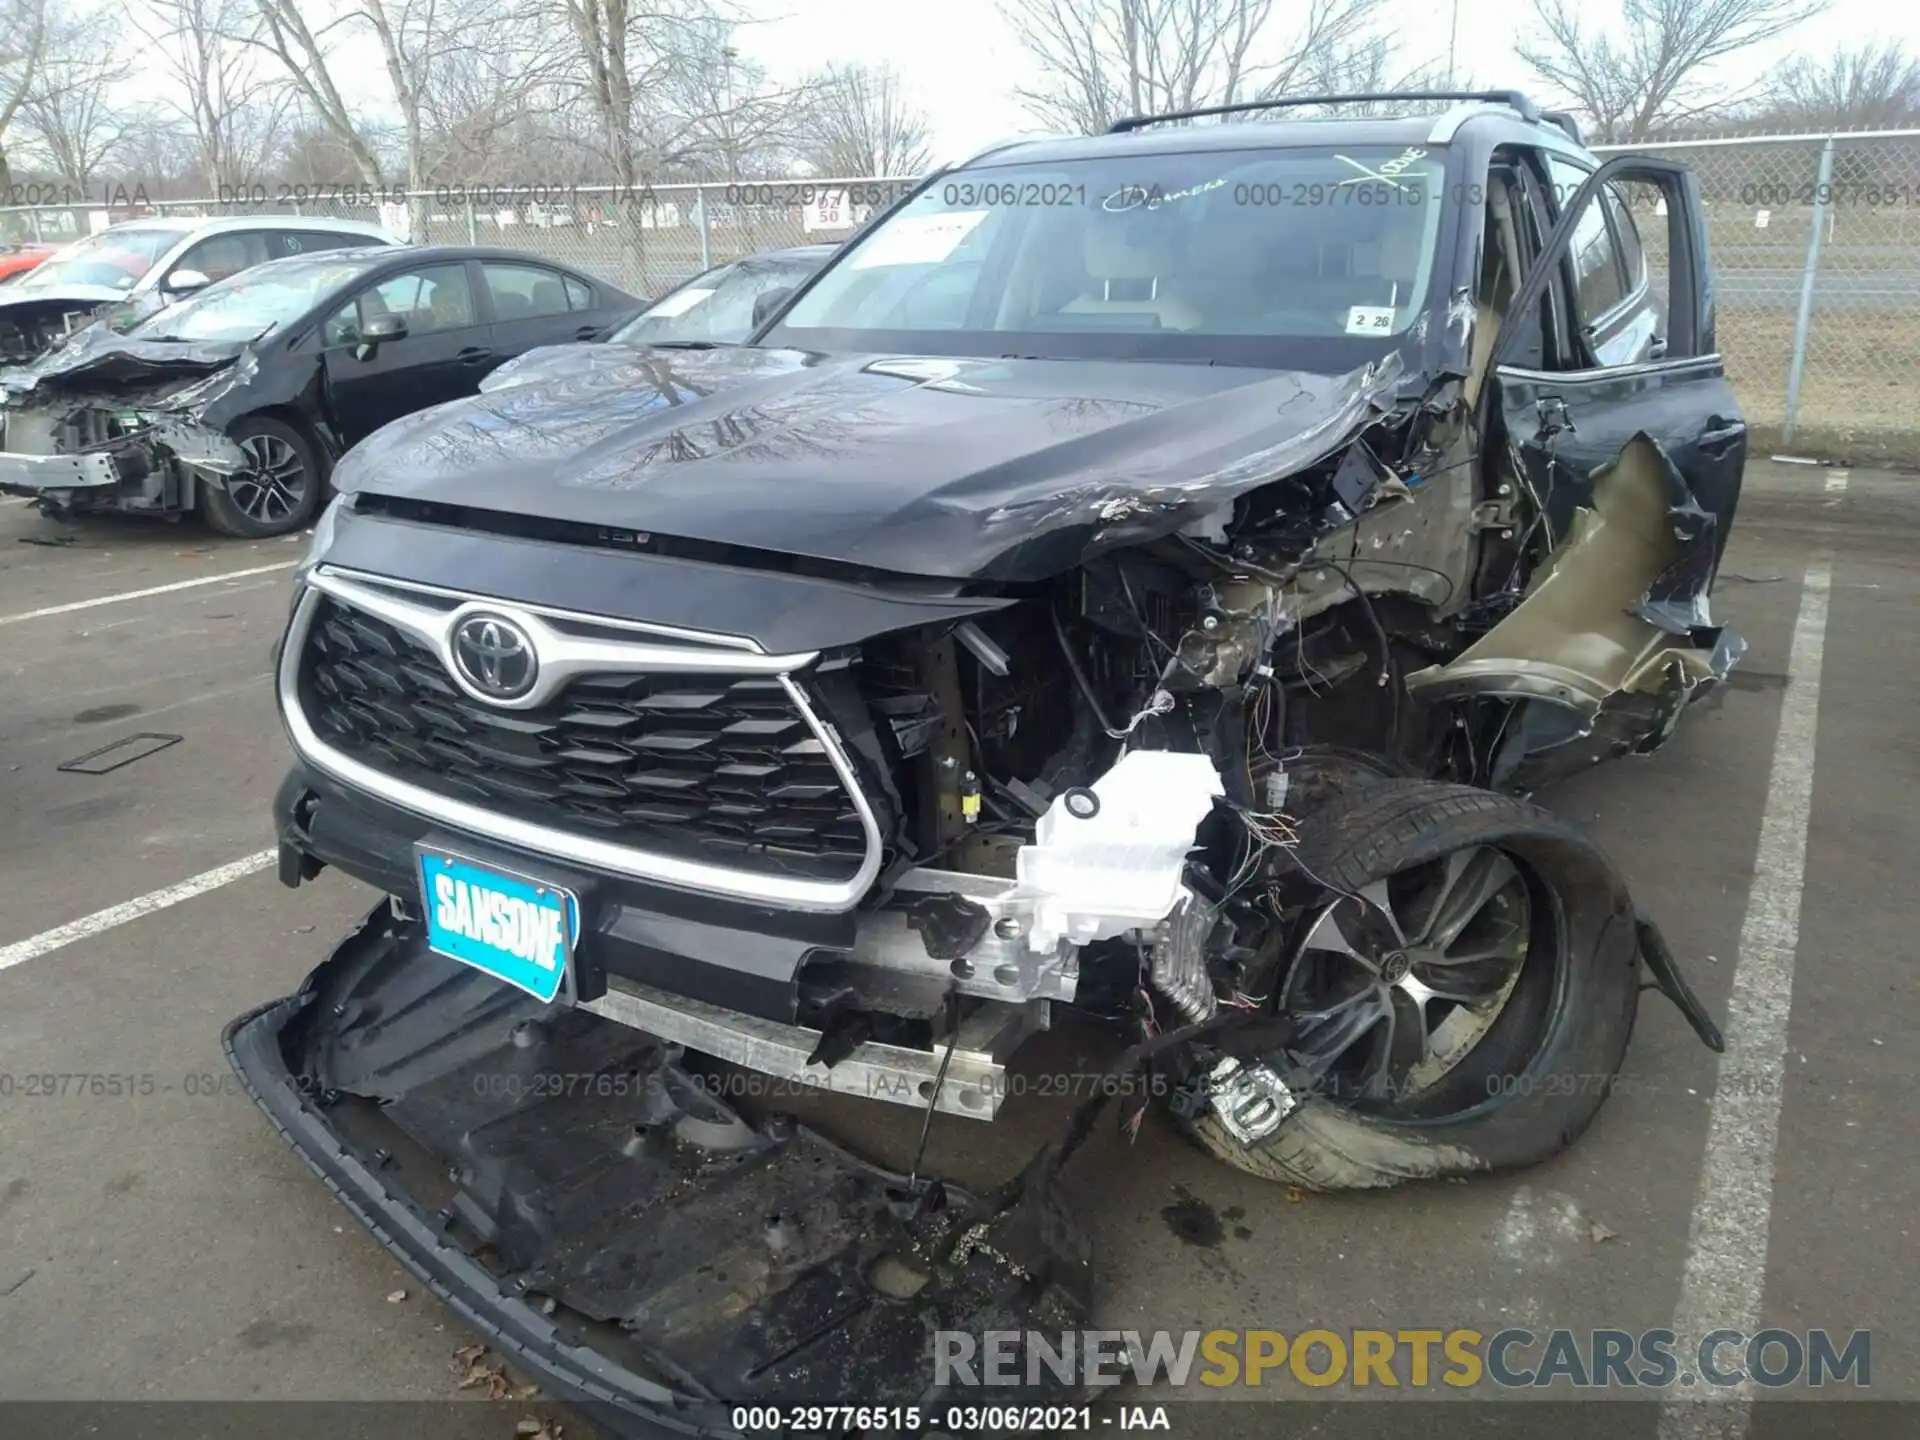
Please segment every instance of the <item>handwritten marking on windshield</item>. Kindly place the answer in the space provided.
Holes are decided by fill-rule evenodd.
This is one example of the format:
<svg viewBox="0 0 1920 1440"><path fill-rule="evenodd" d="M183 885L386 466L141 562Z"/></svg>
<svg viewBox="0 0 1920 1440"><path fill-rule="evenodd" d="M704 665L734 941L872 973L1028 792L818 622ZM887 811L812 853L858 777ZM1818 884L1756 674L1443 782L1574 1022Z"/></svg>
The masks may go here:
<svg viewBox="0 0 1920 1440"><path fill-rule="evenodd" d="M1156 210L1168 204L1224 187L1228 182L1225 178L1217 178L1181 190L1170 192L1160 191L1158 186L1124 185L1102 200L1102 209L1112 213L1122 213L1141 208Z"/></svg>
<svg viewBox="0 0 1920 1440"><path fill-rule="evenodd" d="M1375 170L1344 154L1336 154L1335 159L1359 171L1359 175L1337 182L1341 186L1357 184L1369 180L1390 185L1402 191L1411 191L1413 187L1401 182L1398 177L1428 153L1424 148L1411 147L1400 155L1383 163Z"/></svg>

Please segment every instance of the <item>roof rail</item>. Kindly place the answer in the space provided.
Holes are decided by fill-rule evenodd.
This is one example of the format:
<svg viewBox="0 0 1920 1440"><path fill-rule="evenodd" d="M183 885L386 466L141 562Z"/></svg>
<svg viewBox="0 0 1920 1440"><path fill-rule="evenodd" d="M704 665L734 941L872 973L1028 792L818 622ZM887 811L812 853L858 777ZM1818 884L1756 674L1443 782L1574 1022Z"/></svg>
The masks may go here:
<svg viewBox="0 0 1920 1440"><path fill-rule="evenodd" d="M1263 110L1319 105L1401 101L1481 101L1508 106L1530 122L1545 118L1540 110L1520 92L1512 90L1475 91L1402 91L1305 96L1233 103L1158 114L1125 117L1112 123L1106 133L1115 134L1136 130L1152 124L1175 120L1244 113Z"/></svg>
<svg viewBox="0 0 1920 1440"><path fill-rule="evenodd" d="M1544 111L1539 115L1542 121L1555 125L1577 144L1585 144L1578 123L1571 113L1563 111Z"/></svg>

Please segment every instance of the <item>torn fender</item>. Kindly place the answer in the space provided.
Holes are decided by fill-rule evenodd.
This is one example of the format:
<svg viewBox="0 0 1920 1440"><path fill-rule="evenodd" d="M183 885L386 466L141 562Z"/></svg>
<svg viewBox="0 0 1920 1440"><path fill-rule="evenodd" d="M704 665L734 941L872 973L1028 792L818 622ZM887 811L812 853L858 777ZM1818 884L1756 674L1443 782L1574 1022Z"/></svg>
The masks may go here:
<svg viewBox="0 0 1920 1440"><path fill-rule="evenodd" d="M1614 462L1593 473L1593 507L1578 509L1566 537L1513 612L1453 661L1414 672L1406 678L1408 691L1423 702L1476 697L1527 702L1494 771L1495 783L1534 784L1612 754L1651 750L1666 739L1684 706L1704 687L1722 679L1746 648L1736 633L1704 622L1715 543L1714 519L1695 502L1683 478L1657 443L1643 433L1631 439Z"/></svg>

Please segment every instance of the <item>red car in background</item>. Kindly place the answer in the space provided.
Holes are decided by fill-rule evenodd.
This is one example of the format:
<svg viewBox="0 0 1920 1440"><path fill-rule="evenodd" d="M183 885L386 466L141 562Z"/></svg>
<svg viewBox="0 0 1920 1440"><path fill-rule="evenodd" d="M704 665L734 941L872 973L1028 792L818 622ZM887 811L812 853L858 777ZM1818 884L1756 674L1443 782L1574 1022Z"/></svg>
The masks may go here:
<svg viewBox="0 0 1920 1440"><path fill-rule="evenodd" d="M17 276L35 268L58 249L57 245L32 242L12 242L0 244L0 284L7 283Z"/></svg>

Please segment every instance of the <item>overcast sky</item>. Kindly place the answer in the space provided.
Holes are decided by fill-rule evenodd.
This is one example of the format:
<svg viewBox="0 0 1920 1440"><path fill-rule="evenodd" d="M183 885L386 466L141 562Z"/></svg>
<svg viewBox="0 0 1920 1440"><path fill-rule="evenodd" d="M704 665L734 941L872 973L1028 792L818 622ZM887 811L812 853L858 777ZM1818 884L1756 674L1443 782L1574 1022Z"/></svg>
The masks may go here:
<svg viewBox="0 0 1920 1440"><path fill-rule="evenodd" d="M777 77L795 76L829 63L869 62L892 65L931 120L937 160L1035 127L1014 97L1014 88L1033 79L1033 67L993 0L739 0L758 21L742 28L738 45ZM1794 53L1824 54L1837 45L1853 46L1875 39L1900 39L1920 51L1920 5L1894 0L1833 0L1826 13L1786 38L1727 62L1722 73L1730 81L1745 83ZM1458 64L1481 84L1539 92L1540 87L1513 53L1513 39L1526 33L1531 13L1527 0L1462 0ZM1445 0L1386 0L1379 29L1398 40L1403 69L1446 57L1450 16ZM1275 0L1276 26L1304 10L1306 0ZM1601 0L1587 8L1594 20L1618 10L1617 0Z"/></svg>

